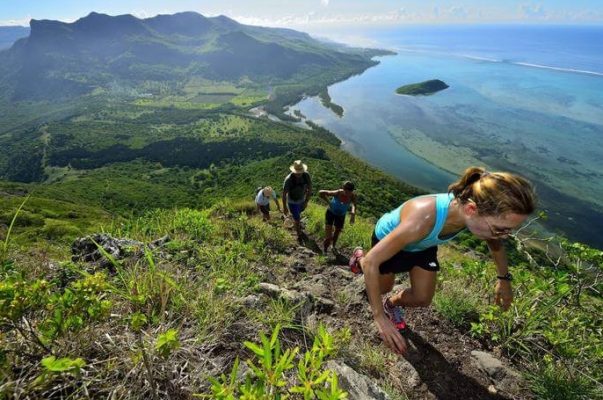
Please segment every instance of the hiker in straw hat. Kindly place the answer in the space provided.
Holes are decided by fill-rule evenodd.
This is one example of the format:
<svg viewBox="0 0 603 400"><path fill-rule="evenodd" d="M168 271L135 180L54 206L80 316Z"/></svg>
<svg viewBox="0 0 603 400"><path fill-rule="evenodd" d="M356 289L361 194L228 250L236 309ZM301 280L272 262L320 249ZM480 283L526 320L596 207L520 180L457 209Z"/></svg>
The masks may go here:
<svg viewBox="0 0 603 400"><path fill-rule="evenodd" d="M270 200L273 200L279 212L282 212L275 192L272 187L266 186L257 192L255 200L256 205L259 212L261 212L264 221L270 221Z"/></svg>
<svg viewBox="0 0 603 400"><path fill-rule="evenodd" d="M296 160L290 167L291 172L285 179L283 186L282 200L283 206L283 211L285 215L291 214L294 221L295 228L299 239L303 239L303 234L300 223L301 219L301 212L306 208L312 193L312 185L310 176L307 165L300 160Z"/></svg>

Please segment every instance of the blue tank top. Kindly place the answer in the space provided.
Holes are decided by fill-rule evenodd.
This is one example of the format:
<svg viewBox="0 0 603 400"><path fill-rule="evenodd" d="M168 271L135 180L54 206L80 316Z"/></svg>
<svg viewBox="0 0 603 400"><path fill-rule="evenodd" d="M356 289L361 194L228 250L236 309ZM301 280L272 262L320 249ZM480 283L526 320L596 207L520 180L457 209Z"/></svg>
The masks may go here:
<svg viewBox="0 0 603 400"><path fill-rule="evenodd" d="M436 196L436 220L432 231L423 239L417 242L408 245L402 250L413 252L421 251L447 242L454 238L459 232L441 239L439 235L445 223L448 213L449 204L454 197L452 193L441 193L427 196ZM400 224L400 217L401 211L405 203L394 210L383 215L378 221L375 228L375 235L380 241Z"/></svg>
<svg viewBox="0 0 603 400"><path fill-rule="evenodd" d="M343 216L347 213L351 200L351 196L346 203L339 200L338 196L333 196L330 202L330 204L329 208L333 214L337 215L338 216Z"/></svg>

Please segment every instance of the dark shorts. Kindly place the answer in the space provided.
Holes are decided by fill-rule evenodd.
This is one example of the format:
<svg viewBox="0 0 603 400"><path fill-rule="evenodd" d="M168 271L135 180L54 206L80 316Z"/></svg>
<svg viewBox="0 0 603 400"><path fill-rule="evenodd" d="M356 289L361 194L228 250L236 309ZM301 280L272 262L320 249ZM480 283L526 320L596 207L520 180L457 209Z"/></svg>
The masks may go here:
<svg viewBox="0 0 603 400"><path fill-rule="evenodd" d="M292 216L295 221L300 221L301 219L301 213L305 208L303 202L302 204L298 204L288 203L288 207L290 212Z"/></svg>
<svg viewBox="0 0 603 400"><path fill-rule="evenodd" d="M379 270L381 274L408 272L414 267L419 267L428 271L436 272L440 270L440 266L437 257L437 245L418 252L412 252L401 250L391 258L380 265ZM373 231L372 240L372 248L379 242L379 240Z"/></svg>
<svg viewBox="0 0 603 400"><path fill-rule="evenodd" d="M327 209L326 211L325 218L327 227L328 226L334 226L339 229L342 229L344 225L345 221L345 215L337 215L333 213L332 213L330 209Z"/></svg>
<svg viewBox="0 0 603 400"><path fill-rule="evenodd" d="M260 205L258 206L262 214L267 215L269 215L270 209L270 204L266 205Z"/></svg>

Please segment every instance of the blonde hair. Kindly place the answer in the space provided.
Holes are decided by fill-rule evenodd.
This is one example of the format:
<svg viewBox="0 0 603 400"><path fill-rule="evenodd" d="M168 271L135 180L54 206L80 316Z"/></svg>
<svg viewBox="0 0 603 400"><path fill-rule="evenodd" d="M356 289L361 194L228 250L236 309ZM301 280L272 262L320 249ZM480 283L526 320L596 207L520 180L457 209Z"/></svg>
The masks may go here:
<svg viewBox="0 0 603 400"><path fill-rule="evenodd" d="M448 187L448 191L463 204L473 200L480 214L487 215L499 215L510 212L522 215L530 215L536 208L536 197L534 188L528 180L520 176L506 172L487 172L483 167L468 167L459 180Z"/></svg>

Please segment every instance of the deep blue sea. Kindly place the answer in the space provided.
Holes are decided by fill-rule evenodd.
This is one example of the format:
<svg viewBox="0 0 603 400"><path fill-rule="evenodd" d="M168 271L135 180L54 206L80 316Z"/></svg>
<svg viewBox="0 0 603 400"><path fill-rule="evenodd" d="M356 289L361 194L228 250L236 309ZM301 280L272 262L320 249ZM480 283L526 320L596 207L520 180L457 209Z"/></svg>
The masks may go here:
<svg viewBox="0 0 603 400"><path fill-rule="evenodd" d="M329 88L332 100L346 110L341 118L322 106L318 98L307 98L291 109L298 109L308 118L331 130L342 139L347 150L407 182L431 191L443 191L464 167L475 164L483 165L493 170L509 170L523 174L536 183L545 210L549 213L548 228L563 232L572 238L603 248L603 26L537 26L482 25L478 26L417 26L398 28L338 30L319 34L335 40L394 50L398 55L381 57L379 65ZM430 96L401 96L395 94L395 88L429 79L442 79L450 88Z"/></svg>

